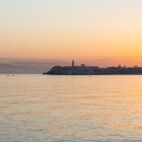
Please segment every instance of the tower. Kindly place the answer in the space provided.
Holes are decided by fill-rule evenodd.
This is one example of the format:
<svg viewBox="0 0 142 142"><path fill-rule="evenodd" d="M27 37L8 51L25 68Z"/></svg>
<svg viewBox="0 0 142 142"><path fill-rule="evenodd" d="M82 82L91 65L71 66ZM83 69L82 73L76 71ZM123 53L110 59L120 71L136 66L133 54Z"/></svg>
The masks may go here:
<svg viewBox="0 0 142 142"><path fill-rule="evenodd" d="M75 63L73 59L72 62L72 67L74 67Z"/></svg>

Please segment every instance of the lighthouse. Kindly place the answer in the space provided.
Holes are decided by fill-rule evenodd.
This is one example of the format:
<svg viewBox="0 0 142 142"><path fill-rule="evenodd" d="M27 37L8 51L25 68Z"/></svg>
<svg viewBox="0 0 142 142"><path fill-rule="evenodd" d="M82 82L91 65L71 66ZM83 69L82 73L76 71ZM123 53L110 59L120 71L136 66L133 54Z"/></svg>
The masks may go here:
<svg viewBox="0 0 142 142"><path fill-rule="evenodd" d="M72 67L74 67L75 63L73 59L72 62Z"/></svg>

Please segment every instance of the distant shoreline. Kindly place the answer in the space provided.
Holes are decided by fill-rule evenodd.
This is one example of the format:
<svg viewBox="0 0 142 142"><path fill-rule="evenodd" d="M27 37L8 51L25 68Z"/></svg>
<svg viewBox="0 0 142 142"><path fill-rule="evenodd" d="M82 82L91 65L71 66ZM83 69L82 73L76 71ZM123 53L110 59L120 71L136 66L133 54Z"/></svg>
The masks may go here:
<svg viewBox="0 0 142 142"><path fill-rule="evenodd" d="M48 74L44 73L41 75L55 76L129 76L129 75L133 76L137 75L135 76L142 76L142 74L95 74L91 75L87 74L83 74L79 75L80 74L74 75L60 74Z"/></svg>
<svg viewBox="0 0 142 142"><path fill-rule="evenodd" d="M43 75L142 75L142 67L135 66L133 67L129 67L123 66L125 67L120 66L116 67L110 67L102 68L94 66L87 66L83 65L79 66L74 66L74 64L71 66L55 66L51 68L48 72L43 73Z"/></svg>

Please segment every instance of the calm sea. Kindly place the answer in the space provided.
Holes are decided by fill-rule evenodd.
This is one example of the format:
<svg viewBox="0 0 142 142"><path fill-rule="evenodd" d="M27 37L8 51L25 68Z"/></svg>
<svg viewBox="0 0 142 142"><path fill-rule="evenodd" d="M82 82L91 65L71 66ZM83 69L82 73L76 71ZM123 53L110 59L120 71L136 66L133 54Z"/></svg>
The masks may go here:
<svg viewBox="0 0 142 142"><path fill-rule="evenodd" d="M142 142L142 76L54 76L32 75L16 75L14 76L0 75L0 142Z"/></svg>

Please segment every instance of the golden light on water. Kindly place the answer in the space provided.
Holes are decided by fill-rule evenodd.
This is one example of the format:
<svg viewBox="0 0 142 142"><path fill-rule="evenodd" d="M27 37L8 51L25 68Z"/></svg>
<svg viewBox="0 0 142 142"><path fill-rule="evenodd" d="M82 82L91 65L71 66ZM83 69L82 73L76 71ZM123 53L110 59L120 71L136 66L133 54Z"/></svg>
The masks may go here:
<svg viewBox="0 0 142 142"><path fill-rule="evenodd" d="M12 141L25 139L33 141L38 140L45 140L49 141L62 140L77 140L86 141L103 140L113 142L117 141L120 142L126 139L130 141L134 141L141 140L142 136L142 126L141 122L142 116L142 99L141 76L70 76L53 76L31 75L18 75L12 78L1 74L0 78L4 83L0 83L0 111L2 115L0 116L1 126L0 128L1 132L0 137L4 139ZM21 136L17 134L19 129L20 129Z"/></svg>

